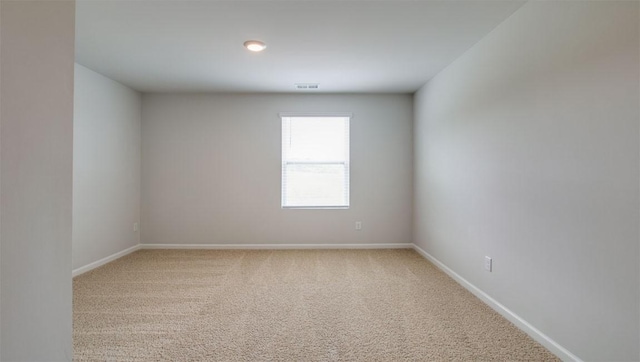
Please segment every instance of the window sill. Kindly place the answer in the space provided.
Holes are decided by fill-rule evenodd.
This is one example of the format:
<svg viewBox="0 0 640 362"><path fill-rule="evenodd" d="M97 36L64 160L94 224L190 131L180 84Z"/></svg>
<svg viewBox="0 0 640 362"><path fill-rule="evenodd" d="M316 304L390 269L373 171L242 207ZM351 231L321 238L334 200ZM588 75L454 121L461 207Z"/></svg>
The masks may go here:
<svg viewBox="0 0 640 362"><path fill-rule="evenodd" d="M349 209L349 206L282 206L282 209L296 209L317 210L328 210L326 209L335 210L340 210Z"/></svg>

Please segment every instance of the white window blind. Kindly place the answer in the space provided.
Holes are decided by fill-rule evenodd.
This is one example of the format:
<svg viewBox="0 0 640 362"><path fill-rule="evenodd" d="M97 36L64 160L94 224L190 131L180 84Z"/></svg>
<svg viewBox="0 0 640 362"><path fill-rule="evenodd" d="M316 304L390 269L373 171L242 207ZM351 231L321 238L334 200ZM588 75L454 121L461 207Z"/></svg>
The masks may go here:
<svg viewBox="0 0 640 362"><path fill-rule="evenodd" d="M334 116L323 115L305 116L287 116L281 115L282 121L282 208L349 208L349 130L350 116L346 115Z"/></svg>

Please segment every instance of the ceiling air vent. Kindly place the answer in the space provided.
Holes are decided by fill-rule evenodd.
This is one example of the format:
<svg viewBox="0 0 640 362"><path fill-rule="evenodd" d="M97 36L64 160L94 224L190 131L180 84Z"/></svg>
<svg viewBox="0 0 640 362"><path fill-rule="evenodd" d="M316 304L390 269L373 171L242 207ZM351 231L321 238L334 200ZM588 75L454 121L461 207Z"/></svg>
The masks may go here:
<svg viewBox="0 0 640 362"><path fill-rule="evenodd" d="M295 85L296 89L317 89L319 88L319 84L315 83L296 83Z"/></svg>

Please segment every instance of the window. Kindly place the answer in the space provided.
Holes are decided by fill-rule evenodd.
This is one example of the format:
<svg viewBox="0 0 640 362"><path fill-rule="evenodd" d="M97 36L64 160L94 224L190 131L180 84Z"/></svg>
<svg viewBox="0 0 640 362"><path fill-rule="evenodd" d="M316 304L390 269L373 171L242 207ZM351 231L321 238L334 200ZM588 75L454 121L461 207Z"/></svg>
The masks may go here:
<svg viewBox="0 0 640 362"><path fill-rule="evenodd" d="M282 208L349 208L349 126L351 115L291 115L281 114L282 122Z"/></svg>

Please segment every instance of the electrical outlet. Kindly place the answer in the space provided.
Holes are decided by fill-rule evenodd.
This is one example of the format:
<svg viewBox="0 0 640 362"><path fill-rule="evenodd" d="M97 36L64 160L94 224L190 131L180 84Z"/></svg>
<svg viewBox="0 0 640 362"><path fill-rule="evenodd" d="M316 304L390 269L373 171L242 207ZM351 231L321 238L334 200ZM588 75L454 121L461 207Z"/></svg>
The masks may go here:
<svg viewBox="0 0 640 362"><path fill-rule="evenodd" d="M133 225L133 231L135 232L139 231L139 225L136 221Z"/></svg>
<svg viewBox="0 0 640 362"><path fill-rule="evenodd" d="M486 271L492 272L492 258L488 256L485 256L484 267Z"/></svg>
<svg viewBox="0 0 640 362"><path fill-rule="evenodd" d="M359 231L362 230L362 222L360 221L356 221L355 224L355 229Z"/></svg>

